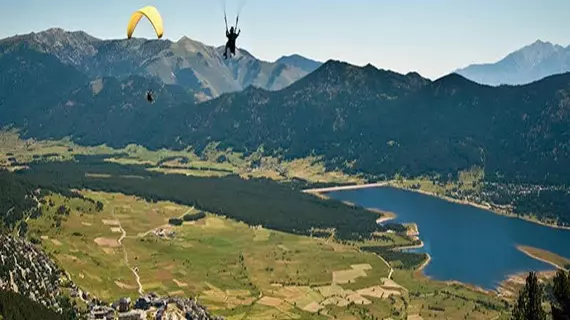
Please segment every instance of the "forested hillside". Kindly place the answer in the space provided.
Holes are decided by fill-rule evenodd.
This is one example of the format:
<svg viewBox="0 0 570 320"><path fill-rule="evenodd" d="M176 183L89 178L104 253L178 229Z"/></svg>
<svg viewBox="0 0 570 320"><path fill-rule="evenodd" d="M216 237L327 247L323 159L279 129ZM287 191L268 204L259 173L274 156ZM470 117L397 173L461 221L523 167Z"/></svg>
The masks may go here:
<svg viewBox="0 0 570 320"><path fill-rule="evenodd" d="M76 141L87 144L106 144L119 147L133 142L151 148L168 148L179 149L193 146L199 151L210 142L219 141L222 148L230 147L237 151L252 152L263 146L265 153L282 155L289 158L321 155L329 167L367 174L371 177L390 177L397 173L407 176L429 174L452 175L476 165L484 168L487 180L502 182L564 184L570 177L570 154L568 142L570 99L570 74L554 76L526 86L493 88L476 84L460 76L453 74L432 82L415 74L402 75L368 66L361 68L331 60L313 73L284 90L272 92L251 88L240 93L228 94L209 102L193 105L177 86L164 87L158 95L158 102L150 106L143 98L148 83L143 77L122 81L111 78L99 83L87 83L82 74L52 57L24 49L0 57L1 115L0 124L22 128L27 137L58 138L70 136Z"/></svg>
<svg viewBox="0 0 570 320"><path fill-rule="evenodd" d="M25 296L9 291L0 290L0 319L11 320L30 320L34 319L57 320L68 320L68 319Z"/></svg>
<svg viewBox="0 0 570 320"><path fill-rule="evenodd" d="M0 169L0 226L8 229L12 229L28 214L30 214L38 210L37 207L38 202L34 199L34 191L31 185L24 182L19 179L13 174L7 172Z"/></svg>

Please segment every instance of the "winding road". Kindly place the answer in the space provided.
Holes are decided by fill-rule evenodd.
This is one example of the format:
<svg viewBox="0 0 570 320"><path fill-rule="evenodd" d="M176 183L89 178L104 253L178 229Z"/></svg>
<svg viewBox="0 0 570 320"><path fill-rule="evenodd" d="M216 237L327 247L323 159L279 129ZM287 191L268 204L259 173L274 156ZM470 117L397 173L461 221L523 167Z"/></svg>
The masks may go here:
<svg viewBox="0 0 570 320"><path fill-rule="evenodd" d="M140 276L139 276L137 268L130 266L128 257L128 253L122 241L127 237L127 232L123 229L120 221L115 214L115 211L113 207L113 215L118 223L118 226L122 234L118 241L121 246L123 250L124 256L124 260L126 265L131 271L135 277L138 287L138 293L142 296L144 293L143 286L140 280ZM146 236L151 233L155 230L161 227L157 227L150 230L144 233L137 235L136 238L141 238ZM191 212L195 208L192 207L179 217L181 218L185 215ZM133 236L128 237L133 239Z"/></svg>
<svg viewBox="0 0 570 320"><path fill-rule="evenodd" d="M144 293L143 286L141 282L140 281L140 277L137 270L129 265L128 254L126 248L122 242L127 236L126 232L122 227L120 220L117 219L118 225L119 228L122 234L120 238L119 237L118 242L121 246L123 250L125 263L126 265L131 271L134 275L135 276L138 287L138 293L141 295L145 294ZM113 210L113 215L117 218L115 214L114 207Z"/></svg>

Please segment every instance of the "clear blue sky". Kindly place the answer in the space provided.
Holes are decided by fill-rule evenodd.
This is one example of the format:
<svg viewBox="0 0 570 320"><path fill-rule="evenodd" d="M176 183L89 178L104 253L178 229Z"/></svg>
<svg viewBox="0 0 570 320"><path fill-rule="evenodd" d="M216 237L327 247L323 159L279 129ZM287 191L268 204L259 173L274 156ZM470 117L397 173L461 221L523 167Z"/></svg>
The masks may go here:
<svg viewBox="0 0 570 320"><path fill-rule="evenodd" d="M433 79L474 62L494 62L508 53L538 39L564 45L570 45L570 0L246 0L240 23L243 32L237 44L263 60L273 60L284 54L297 53L323 61L332 58L360 65L370 62L377 67L402 72L415 71ZM183 35L210 45L221 45L225 40L221 0L101 0L95 1L73 0L2 0L0 7L0 38L56 27L72 30L83 30L99 38L125 38L127 21L133 11L145 5L154 5L159 9L165 22L165 37L176 41ZM153 37L152 27L144 20L134 34L140 37ZM229 13L234 12L243 0L226 0Z"/></svg>

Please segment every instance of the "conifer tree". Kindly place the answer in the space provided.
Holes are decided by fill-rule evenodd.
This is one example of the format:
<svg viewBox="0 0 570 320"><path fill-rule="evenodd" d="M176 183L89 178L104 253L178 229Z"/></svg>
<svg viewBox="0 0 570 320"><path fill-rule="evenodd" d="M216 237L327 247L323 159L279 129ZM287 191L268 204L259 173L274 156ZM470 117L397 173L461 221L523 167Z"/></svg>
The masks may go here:
<svg viewBox="0 0 570 320"><path fill-rule="evenodd" d="M555 302L552 306L552 316L553 320L570 320L570 272L566 272L559 270L553 280L553 294L555 298Z"/></svg>
<svg viewBox="0 0 570 320"><path fill-rule="evenodd" d="M539 283L535 272L530 272L526 280L525 286L519 293L518 299L513 311L512 318L514 320L546 320L546 313L542 307L543 295L542 289Z"/></svg>

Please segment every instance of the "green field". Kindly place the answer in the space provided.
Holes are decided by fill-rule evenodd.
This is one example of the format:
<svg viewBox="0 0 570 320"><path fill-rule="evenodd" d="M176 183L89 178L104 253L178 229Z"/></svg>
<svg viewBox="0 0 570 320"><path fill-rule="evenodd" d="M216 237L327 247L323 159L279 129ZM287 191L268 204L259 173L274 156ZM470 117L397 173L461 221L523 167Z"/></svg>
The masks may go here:
<svg viewBox="0 0 570 320"><path fill-rule="evenodd" d="M484 171L478 167L474 167L469 170L459 172L457 179L446 182L441 182L439 177L434 177L434 181L429 177L421 177L405 179L401 177L396 177L392 182L395 186L403 188L411 188L415 187L423 191L440 196L445 196L448 192L457 191L470 192L477 193L481 191L482 186L482 182L484 178Z"/></svg>
<svg viewBox="0 0 570 320"><path fill-rule="evenodd" d="M353 291L382 285L389 272L388 266L373 254L359 252L357 248L322 239L298 236L249 226L214 215L208 215L203 219L176 227L167 225L168 219L197 211L191 208L167 202L150 203L131 196L105 193L83 192L85 196L104 203L103 212L96 212L92 203L77 199L68 199L53 195L48 197L43 207L44 215L36 220L29 220L29 236L41 240L42 245L70 275L77 284L101 298L113 300L126 295L136 297L138 286L131 268L137 268L144 291L153 291L163 294L197 296L211 309L226 315L247 315L247 319L254 319L256 313L273 313L279 319L319 317L301 309L314 310L341 315L348 310L331 305L324 307L319 305L327 298L320 292L336 281L339 297L350 302L349 298L358 301L364 297L342 290L343 283L349 284ZM175 231L171 238L161 238L150 232L158 228ZM68 215L56 213L62 204L71 211ZM122 235L121 227L126 234L121 246L118 240ZM369 265L361 271L358 265ZM59 228L56 221L61 220Z"/></svg>
<svg viewBox="0 0 570 320"><path fill-rule="evenodd" d="M395 270L393 276L394 280L409 290L409 301L408 314L418 314L424 319L510 319L509 309L505 302L496 298L494 294L481 291L475 288L470 288L460 284L454 283L442 282L429 280L418 272L411 272L400 270Z"/></svg>
<svg viewBox="0 0 570 320"><path fill-rule="evenodd" d="M437 319L437 312L428 308L435 306L441 307L454 319L463 319L468 313L483 319L495 317L498 313L474 301L484 299L497 304L491 296L458 286L448 286L419 277L408 271L394 271L394 281L387 280L389 268L384 261L373 254L360 252L357 247L323 239L292 235L260 228L256 228L211 214L200 220L175 227L168 224L168 219L194 213L196 209L167 202L150 203L132 196L117 194L83 191L82 195L105 204L101 212L96 211L93 203L78 199L69 199L54 195L45 198L42 217L28 220L30 237L41 240L41 245L70 275L79 286L101 298L113 300L123 296L138 297L138 286L132 268L137 268L143 290L173 295L196 296L215 313L234 319L326 319L328 315L343 319L359 319L365 315L381 318L390 316L395 319L417 313L426 319ZM151 232L158 229L171 230L175 234L165 239ZM61 205L69 209L69 214L62 213ZM447 289L451 294L433 294ZM126 233L121 245L118 241L123 235L122 230ZM454 295L467 297L467 302Z"/></svg>
<svg viewBox="0 0 570 320"><path fill-rule="evenodd" d="M106 161L124 164L144 164L149 166L149 170L167 173L182 174L197 176L222 176L230 174L238 174L244 178L256 178L263 177L278 180L301 179L315 183L336 183L343 184L350 183L355 184L364 182L363 178L356 176L351 176L335 171L327 171L319 158L311 157L286 161L275 157L261 156L261 152L255 152L248 156L228 150L218 150L215 143L209 144L199 156L191 148L181 151L177 151L162 149L153 151L137 145L129 145L121 149L113 149L104 145L89 147L81 146L67 140L53 141L37 141L32 139L26 140L21 139L17 131L0 130L0 167L16 169L32 161L45 159L53 161L71 160L75 155L110 155Z"/></svg>
<svg viewBox="0 0 570 320"><path fill-rule="evenodd" d="M389 247L410 245L410 240L406 236L390 233L376 233L375 240L338 242L333 238L314 238L254 227L208 212L205 218L178 226L168 225L168 219L198 212L195 208L164 201L149 202L135 196L84 190L82 195L105 204L99 213L94 202L52 194L44 199L41 218L28 220L28 236L38 241L80 287L103 299L113 300L123 296L138 297L137 275L144 292L154 291L162 294L196 296L216 314L232 319L440 319L444 315L449 319L502 319L507 313L504 304L491 295L461 286L432 281L411 270L391 270L384 260L372 253L360 251L360 247ZM35 160L63 161L78 155L109 154L107 161L123 164L147 164L147 170L198 176L220 176L237 173L244 178L266 177L276 180L285 180L296 177L312 182L361 183L361 178L326 171L318 159L309 158L286 162L254 153L247 157L210 146L199 157L190 151L150 151L135 145L117 151L106 147L81 147L65 141L23 141L13 132L0 134L0 165L14 169L14 157L20 166ZM160 230L174 233L166 237L154 234Z"/></svg>

